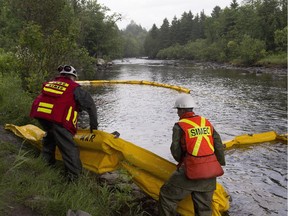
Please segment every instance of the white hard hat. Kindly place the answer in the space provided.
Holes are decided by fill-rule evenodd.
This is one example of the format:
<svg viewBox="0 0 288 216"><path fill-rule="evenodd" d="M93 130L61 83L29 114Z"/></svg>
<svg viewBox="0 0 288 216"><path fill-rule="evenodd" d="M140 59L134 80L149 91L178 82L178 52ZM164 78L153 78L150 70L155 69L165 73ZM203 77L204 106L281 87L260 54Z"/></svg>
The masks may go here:
<svg viewBox="0 0 288 216"><path fill-rule="evenodd" d="M77 77L77 73L74 67L73 67L69 65L63 65L65 66L60 65L58 68L58 70L60 73L61 74L69 74L74 76Z"/></svg>
<svg viewBox="0 0 288 216"><path fill-rule="evenodd" d="M195 100L193 99L191 95L185 94L187 95L182 95L177 98L175 102L174 108L192 108L197 107Z"/></svg>

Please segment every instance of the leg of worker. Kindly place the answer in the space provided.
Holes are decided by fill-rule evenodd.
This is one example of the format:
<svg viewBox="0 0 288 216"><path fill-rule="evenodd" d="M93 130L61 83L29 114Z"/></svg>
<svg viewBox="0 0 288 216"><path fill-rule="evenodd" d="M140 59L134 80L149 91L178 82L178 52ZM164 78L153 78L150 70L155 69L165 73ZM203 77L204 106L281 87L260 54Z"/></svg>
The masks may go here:
<svg viewBox="0 0 288 216"><path fill-rule="evenodd" d="M43 142L42 140L43 145L42 150L42 156L45 162L46 162L51 166L55 165L56 162L55 155L56 146L54 136L53 138L53 133L52 133L49 131L47 131L45 136L43 138Z"/></svg>
<svg viewBox="0 0 288 216"><path fill-rule="evenodd" d="M178 187L172 184L168 181L161 187L159 197L159 208L158 206L160 216L174 216L178 213L176 211L178 202L180 201L189 194L192 192Z"/></svg>
<svg viewBox="0 0 288 216"><path fill-rule="evenodd" d="M46 163L47 162L49 166L50 164L51 166L55 165L56 161L55 157L56 143L53 133L53 125L51 122L41 119L39 119L39 122L44 130L46 131L46 133L43 138L42 143L43 144L42 149L42 157Z"/></svg>
<svg viewBox="0 0 288 216"><path fill-rule="evenodd" d="M192 192L192 199L194 204L195 216L211 216L212 214L212 199L214 191L209 191L211 192Z"/></svg>
<svg viewBox="0 0 288 216"><path fill-rule="evenodd" d="M74 142L72 134L64 128L56 124L54 132L55 138L57 140L57 144L62 155L63 160L65 167L67 170L69 175L72 175L69 177L77 178L81 172L82 168L82 166L79 155L79 150L75 142Z"/></svg>

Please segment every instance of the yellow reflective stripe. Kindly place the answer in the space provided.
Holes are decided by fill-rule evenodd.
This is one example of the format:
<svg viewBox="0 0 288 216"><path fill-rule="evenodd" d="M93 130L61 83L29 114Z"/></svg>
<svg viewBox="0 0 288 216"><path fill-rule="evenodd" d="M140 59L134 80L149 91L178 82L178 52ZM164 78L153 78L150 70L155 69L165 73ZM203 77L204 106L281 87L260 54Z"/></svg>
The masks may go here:
<svg viewBox="0 0 288 216"><path fill-rule="evenodd" d="M44 87L43 90L47 92L58 94L63 94L63 91L60 91L48 88Z"/></svg>
<svg viewBox="0 0 288 216"><path fill-rule="evenodd" d="M67 88L60 85L58 85L51 83L49 83L45 85L45 87L49 87L57 90L65 91Z"/></svg>
<svg viewBox="0 0 288 216"><path fill-rule="evenodd" d="M48 82L51 83L61 85L67 87L69 86L69 84L64 82L54 81L50 81L52 82Z"/></svg>
<svg viewBox="0 0 288 216"><path fill-rule="evenodd" d="M72 110L72 106L71 105L68 111L68 113L66 117L66 120L69 121L71 117Z"/></svg>
<svg viewBox="0 0 288 216"><path fill-rule="evenodd" d="M47 103L43 102L40 102L39 105L41 107L51 108L52 109L54 105L54 104Z"/></svg>
<svg viewBox="0 0 288 216"><path fill-rule="evenodd" d="M76 128L77 121L77 117L78 113L79 112L75 111L74 112L73 124Z"/></svg>
<svg viewBox="0 0 288 216"><path fill-rule="evenodd" d="M37 110L37 112L41 112L45 113L50 114L52 113L52 109L44 108L42 107L38 107Z"/></svg>
<svg viewBox="0 0 288 216"><path fill-rule="evenodd" d="M205 135L203 136L206 141L207 141L208 145L213 152L214 152L214 148L210 140L207 135ZM204 127L206 123L206 119L202 117L201 118L201 127ZM211 131L210 132L211 134Z"/></svg>
<svg viewBox="0 0 288 216"><path fill-rule="evenodd" d="M200 148L201 143L203 138L207 141L208 145L213 152L214 152L214 148L210 140L207 135L200 135L202 136L197 136L197 139L194 147L192 153L192 155L197 155ZM206 122L205 118L201 117L201 120L200 125L199 125L192 121L187 119L182 119L178 122L184 122L194 127L194 128L198 128L200 127L204 128L206 123Z"/></svg>
<svg viewBox="0 0 288 216"><path fill-rule="evenodd" d="M194 122L191 121L187 119L182 119L178 122L184 122L191 125L195 127L199 127L199 125Z"/></svg>
<svg viewBox="0 0 288 216"><path fill-rule="evenodd" d="M203 136L199 136L199 138L198 136L194 147L192 153L192 155L196 156L197 155L203 138Z"/></svg>
<svg viewBox="0 0 288 216"><path fill-rule="evenodd" d="M207 142L211 150L214 152L214 147L211 143L209 138L206 136L204 136L204 138Z"/></svg>

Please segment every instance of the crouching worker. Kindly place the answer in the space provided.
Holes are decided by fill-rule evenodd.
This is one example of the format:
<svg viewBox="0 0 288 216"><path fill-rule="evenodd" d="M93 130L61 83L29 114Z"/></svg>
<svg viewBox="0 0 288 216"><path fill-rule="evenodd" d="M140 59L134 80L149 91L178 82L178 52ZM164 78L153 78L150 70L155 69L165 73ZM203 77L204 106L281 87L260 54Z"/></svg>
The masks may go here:
<svg viewBox="0 0 288 216"><path fill-rule="evenodd" d="M79 155L79 150L73 138L76 132L77 128L78 110L84 110L89 114L90 124L90 130L98 130L97 111L94 102L90 94L81 88L75 81L77 77L77 71L71 66L66 65L64 66L59 66L58 69L60 76L56 77L53 81L43 83L42 92L34 101L31 109L30 116L37 119L47 134L43 138L42 158L50 165L54 165L56 163L55 154L56 146L58 146L62 156L65 167L65 176L70 181L76 180L82 170L82 164Z"/></svg>
<svg viewBox="0 0 288 216"><path fill-rule="evenodd" d="M191 194L196 216L212 216L212 199L213 193L216 188L216 177L224 174L221 165L225 165L224 148L220 137L209 121L205 118L195 114L192 109L196 106L194 99L189 95L180 96L180 97L176 100L175 105L180 120L174 125L173 130L172 143L170 148L173 158L179 163L177 169L160 189L159 202L159 212L160 216L175 216L178 202L180 201L188 195Z"/></svg>

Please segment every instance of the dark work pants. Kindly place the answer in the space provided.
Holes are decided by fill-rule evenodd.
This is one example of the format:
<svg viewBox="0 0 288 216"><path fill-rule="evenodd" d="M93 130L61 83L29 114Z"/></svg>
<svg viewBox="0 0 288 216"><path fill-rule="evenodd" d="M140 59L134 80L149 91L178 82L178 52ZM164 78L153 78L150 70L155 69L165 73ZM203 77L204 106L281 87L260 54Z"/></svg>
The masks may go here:
<svg viewBox="0 0 288 216"><path fill-rule="evenodd" d="M79 155L79 150L76 144L73 139L73 135L69 131L63 127L59 125L42 119L38 119L41 125L46 132L46 134L43 138L43 143L42 156L45 161L50 165L54 165L56 161L55 158L55 152L57 145L61 153L67 174L67 177L71 180L75 179L81 174L82 166Z"/></svg>
<svg viewBox="0 0 288 216"><path fill-rule="evenodd" d="M162 216L174 216L178 213L176 211L178 202L179 202L187 196L187 195L191 194L194 206L195 216L211 216L212 214L212 210L211 206L212 202L212 198L214 191L204 192L198 192L187 189L180 188L173 185L168 182L167 182L161 187L160 191L159 202L159 215Z"/></svg>

